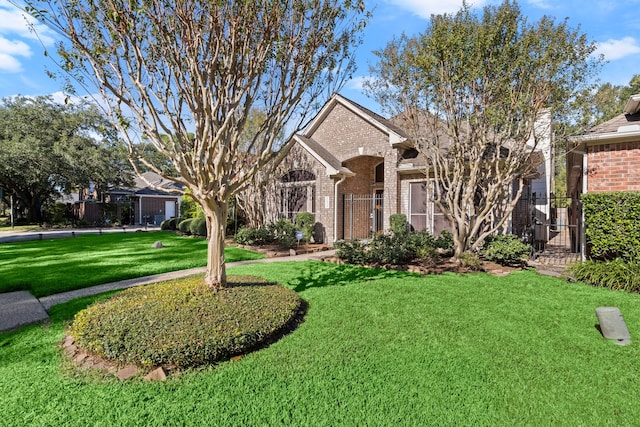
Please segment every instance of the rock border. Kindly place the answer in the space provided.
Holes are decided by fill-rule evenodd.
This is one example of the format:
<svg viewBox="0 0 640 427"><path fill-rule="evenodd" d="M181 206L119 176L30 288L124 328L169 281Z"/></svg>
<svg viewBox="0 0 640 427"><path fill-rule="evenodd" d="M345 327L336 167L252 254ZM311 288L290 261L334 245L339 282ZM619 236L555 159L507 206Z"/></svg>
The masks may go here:
<svg viewBox="0 0 640 427"><path fill-rule="evenodd" d="M147 371L135 365L121 365L86 351L76 345L74 339L70 334L64 337L61 345L64 355L77 366L82 369L91 369L99 371L105 374L114 376L120 380L126 380L131 379ZM167 367L159 366L146 373L142 378L147 381L165 381L170 374L175 374L175 372Z"/></svg>

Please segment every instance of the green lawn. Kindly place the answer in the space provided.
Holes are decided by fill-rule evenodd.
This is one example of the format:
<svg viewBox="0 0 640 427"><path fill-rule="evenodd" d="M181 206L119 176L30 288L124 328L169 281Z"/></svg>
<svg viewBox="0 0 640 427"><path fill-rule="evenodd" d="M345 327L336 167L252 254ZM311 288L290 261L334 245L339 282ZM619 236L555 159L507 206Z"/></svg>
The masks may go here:
<svg viewBox="0 0 640 427"><path fill-rule="evenodd" d="M207 243L204 239L182 237L170 232L133 232L131 233L107 233L100 235L80 235L75 238L0 244L0 292L19 290L28 290L37 297L43 296L115 281L196 267L206 266ZM225 251L226 262L264 258L261 254L229 246ZM156 241L161 241L165 247L157 250L151 246Z"/></svg>
<svg viewBox="0 0 640 427"><path fill-rule="evenodd" d="M235 363L227 362L200 372L191 372L163 383L127 382L91 382L62 374L58 347L65 321L91 299L77 300L54 308L51 326L31 326L15 333L0 335L0 405L3 423L9 426L92 425L175 425L408 426L439 425L501 426L524 425L637 425L640 418L640 296L569 283L527 271L500 278L485 274L424 276L313 262L297 263L289 262L231 268L230 273L259 275L296 289L310 306L305 320L295 332L274 344ZM608 305L620 307L634 340L630 346L621 347L603 339L596 328L595 307Z"/></svg>

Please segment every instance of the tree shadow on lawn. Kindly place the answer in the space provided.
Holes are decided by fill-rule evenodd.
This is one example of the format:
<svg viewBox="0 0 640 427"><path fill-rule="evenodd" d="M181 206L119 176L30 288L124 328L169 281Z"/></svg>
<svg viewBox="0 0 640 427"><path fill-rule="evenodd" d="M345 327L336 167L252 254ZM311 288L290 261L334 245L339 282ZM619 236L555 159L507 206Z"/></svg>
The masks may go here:
<svg viewBox="0 0 640 427"><path fill-rule="evenodd" d="M342 286L361 281L369 281L389 278L418 277L418 274L399 271L364 267L345 264L333 264L318 262L307 263L306 268L302 269L300 275L288 281L286 285L293 288L296 292L300 292L314 288L320 288L328 286Z"/></svg>

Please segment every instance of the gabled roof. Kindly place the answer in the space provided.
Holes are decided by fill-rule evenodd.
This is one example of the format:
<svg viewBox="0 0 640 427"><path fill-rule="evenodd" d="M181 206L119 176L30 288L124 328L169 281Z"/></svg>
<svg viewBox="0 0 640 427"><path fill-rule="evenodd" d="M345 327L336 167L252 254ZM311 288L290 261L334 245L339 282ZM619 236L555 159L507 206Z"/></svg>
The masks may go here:
<svg viewBox="0 0 640 427"><path fill-rule="evenodd" d="M312 135L317 128L322 123L337 104L340 104L378 129L388 134L391 144L399 144L407 140L407 136L401 128L389 120L374 112L338 94L334 94L331 98L303 131L304 136Z"/></svg>
<svg viewBox="0 0 640 427"><path fill-rule="evenodd" d="M354 176L355 174L350 170L342 165L339 160L316 141L311 138L306 137L302 135L294 135L294 140L297 142L317 160L326 168L328 176L341 175Z"/></svg>
<svg viewBox="0 0 640 427"><path fill-rule="evenodd" d="M631 96L627 103L623 113L613 118L590 129L587 134L573 138L572 140L578 142L604 142L611 141L622 142L628 140L637 140L640 136L640 94Z"/></svg>

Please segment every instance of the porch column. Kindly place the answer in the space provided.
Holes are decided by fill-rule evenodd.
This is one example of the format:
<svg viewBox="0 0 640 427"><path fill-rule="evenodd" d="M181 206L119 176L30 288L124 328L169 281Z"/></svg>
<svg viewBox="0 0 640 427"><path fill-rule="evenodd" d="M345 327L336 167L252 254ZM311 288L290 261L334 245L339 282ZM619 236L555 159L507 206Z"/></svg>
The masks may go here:
<svg viewBox="0 0 640 427"><path fill-rule="evenodd" d="M399 213L398 194L399 196L399 182L397 170L398 154L398 150L391 148L389 148L385 154L384 159L384 184L383 217L383 230L387 230L390 229L390 216Z"/></svg>

